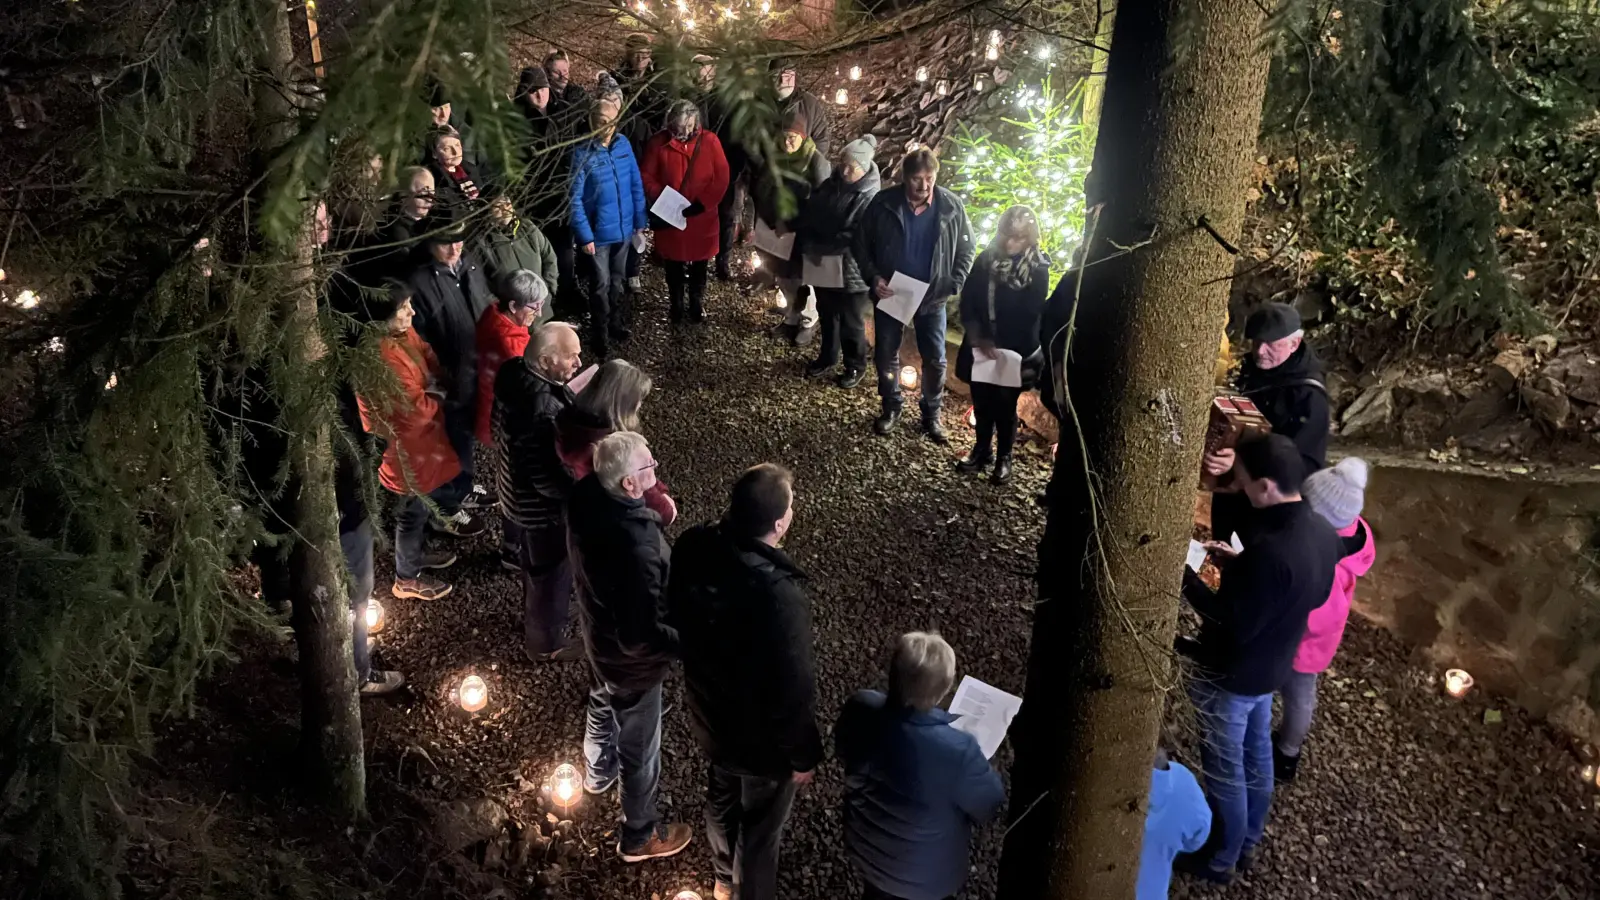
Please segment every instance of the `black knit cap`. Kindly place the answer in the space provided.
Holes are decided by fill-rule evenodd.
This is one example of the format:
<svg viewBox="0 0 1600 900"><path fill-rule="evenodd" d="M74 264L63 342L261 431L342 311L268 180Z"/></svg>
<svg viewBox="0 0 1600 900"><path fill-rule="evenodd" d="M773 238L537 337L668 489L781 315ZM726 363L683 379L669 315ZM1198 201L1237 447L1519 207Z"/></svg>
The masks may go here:
<svg viewBox="0 0 1600 900"><path fill-rule="evenodd" d="M1284 339L1303 329L1299 312L1291 305L1283 303L1273 302L1265 305L1255 311L1248 317L1245 327L1245 337L1249 340L1268 343Z"/></svg>
<svg viewBox="0 0 1600 900"><path fill-rule="evenodd" d="M518 90L519 94L526 94L536 90L549 87L548 75L542 67L529 67L521 70L519 77Z"/></svg>
<svg viewBox="0 0 1600 900"><path fill-rule="evenodd" d="M429 92L430 97L429 106L436 108L445 105L451 102L448 92L444 85L435 81L431 85Z"/></svg>
<svg viewBox="0 0 1600 900"><path fill-rule="evenodd" d="M447 244L465 241L467 237L467 230L464 224L456 219L454 215L446 213L428 221L432 228L426 239L429 244Z"/></svg>
<svg viewBox="0 0 1600 900"><path fill-rule="evenodd" d="M1241 443L1237 449L1237 458L1240 465L1253 479L1271 479L1283 494L1294 494L1300 491L1307 474L1305 461L1298 448L1290 438L1280 434L1273 433L1251 438Z"/></svg>

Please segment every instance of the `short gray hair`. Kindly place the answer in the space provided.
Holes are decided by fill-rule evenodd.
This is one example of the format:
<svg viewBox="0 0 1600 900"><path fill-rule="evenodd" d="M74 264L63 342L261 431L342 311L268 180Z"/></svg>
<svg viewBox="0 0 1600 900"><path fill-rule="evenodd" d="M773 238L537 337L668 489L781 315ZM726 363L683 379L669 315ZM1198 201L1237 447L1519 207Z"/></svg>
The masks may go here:
<svg viewBox="0 0 1600 900"><path fill-rule="evenodd" d="M594 446L592 467L602 486L613 495L620 496L624 494L621 484L623 479L634 473L633 460L637 453L648 450L647 441L642 435L631 431L618 431L604 437Z"/></svg>
<svg viewBox="0 0 1600 900"><path fill-rule="evenodd" d="M550 297L548 286L540 276L530 270L520 269L501 277L496 286L496 294L503 311L509 311L514 308L527 308L547 303Z"/></svg>
<svg viewBox="0 0 1600 900"><path fill-rule="evenodd" d="M541 361L552 353L562 336L569 333L576 336L577 331L569 322L551 321L534 329L524 354L524 358L535 363Z"/></svg>
<svg viewBox="0 0 1600 900"><path fill-rule="evenodd" d="M930 632L911 632L901 636L897 642L890 665L889 678L889 697L891 703L923 711L930 710L944 698L954 682L956 662L954 650L939 634Z"/></svg>

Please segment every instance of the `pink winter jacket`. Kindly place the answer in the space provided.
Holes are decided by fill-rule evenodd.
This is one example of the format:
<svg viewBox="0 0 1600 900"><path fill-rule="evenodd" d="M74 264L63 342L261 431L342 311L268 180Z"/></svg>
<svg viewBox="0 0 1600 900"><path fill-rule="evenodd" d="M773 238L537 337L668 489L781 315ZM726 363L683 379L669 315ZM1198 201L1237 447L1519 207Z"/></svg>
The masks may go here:
<svg viewBox="0 0 1600 900"><path fill-rule="evenodd" d="M1370 570L1375 560L1375 546L1370 525L1358 517L1357 521L1337 534L1342 538L1350 538L1364 528L1367 540L1359 550L1342 558L1337 565L1332 589L1328 600L1309 615L1306 632L1298 649L1293 665L1294 672L1309 674L1320 673L1330 665L1342 640L1350 610L1357 580Z"/></svg>

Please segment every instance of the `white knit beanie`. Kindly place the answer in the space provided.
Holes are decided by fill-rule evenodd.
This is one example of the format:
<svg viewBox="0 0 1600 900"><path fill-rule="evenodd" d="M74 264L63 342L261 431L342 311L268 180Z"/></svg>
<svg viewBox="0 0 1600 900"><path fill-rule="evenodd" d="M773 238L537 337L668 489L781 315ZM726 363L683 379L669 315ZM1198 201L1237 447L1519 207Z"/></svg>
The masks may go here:
<svg viewBox="0 0 1600 900"><path fill-rule="evenodd" d="M1353 524L1362 511L1364 503L1364 493L1368 479L1368 464L1359 457L1347 457L1333 467L1320 470L1309 476L1302 487L1302 495L1312 508L1338 529L1344 529Z"/></svg>

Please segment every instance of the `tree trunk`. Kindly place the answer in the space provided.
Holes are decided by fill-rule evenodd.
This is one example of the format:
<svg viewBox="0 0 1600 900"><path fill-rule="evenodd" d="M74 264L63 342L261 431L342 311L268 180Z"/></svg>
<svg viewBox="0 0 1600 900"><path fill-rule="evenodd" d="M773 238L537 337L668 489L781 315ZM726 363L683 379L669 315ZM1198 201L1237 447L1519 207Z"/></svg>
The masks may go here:
<svg viewBox="0 0 1600 900"><path fill-rule="evenodd" d="M293 243L280 251L287 270L266 269L266 278L285 278L283 320L286 324L288 364L274 386L289 436L290 477L283 501L283 517L290 527L289 577L301 683L302 750L332 810L351 819L365 816L365 776L358 687L353 658L351 608L347 595L333 483L334 459L325 410L328 399L317 395L319 380L309 377L326 353L317 325L318 292L313 263L318 241L314 212L308 209ZM255 85L258 150L263 161L293 140L297 128L293 88L294 55L288 16L282 0L259 0L263 40L259 61L270 82Z"/></svg>
<svg viewBox="0 0 1600 900"><path fill-rule="evenodd" d="M1088 249L1066 369L1069 388L1040 554L1039 583L1024 707L1014 730L1017 753L1010 804L1013 822L1002 858L1001 898L1133 898L1163 702L1177 684L1171 651L1212 385L1216 336L1225 324L1233 257L1197 223L1203 216L1221 234L1237 240L1244 212L1246 180L1254 157L1268 66L1262 43L1263 13L1253 0L1124 0L1118 8L1089 197Z"/></svg>
<svg viewBox="0 0 1600 900"><path fill-rule="evenodd" d="M1105 92L1110 45L1112 41L1116 12L1116 3L1112 0L1097 0L1097 25L1095 37L1096 47L1090 51L1090 74L1085 83L1082 123L1097 128L1101 114Z"/></svg>

